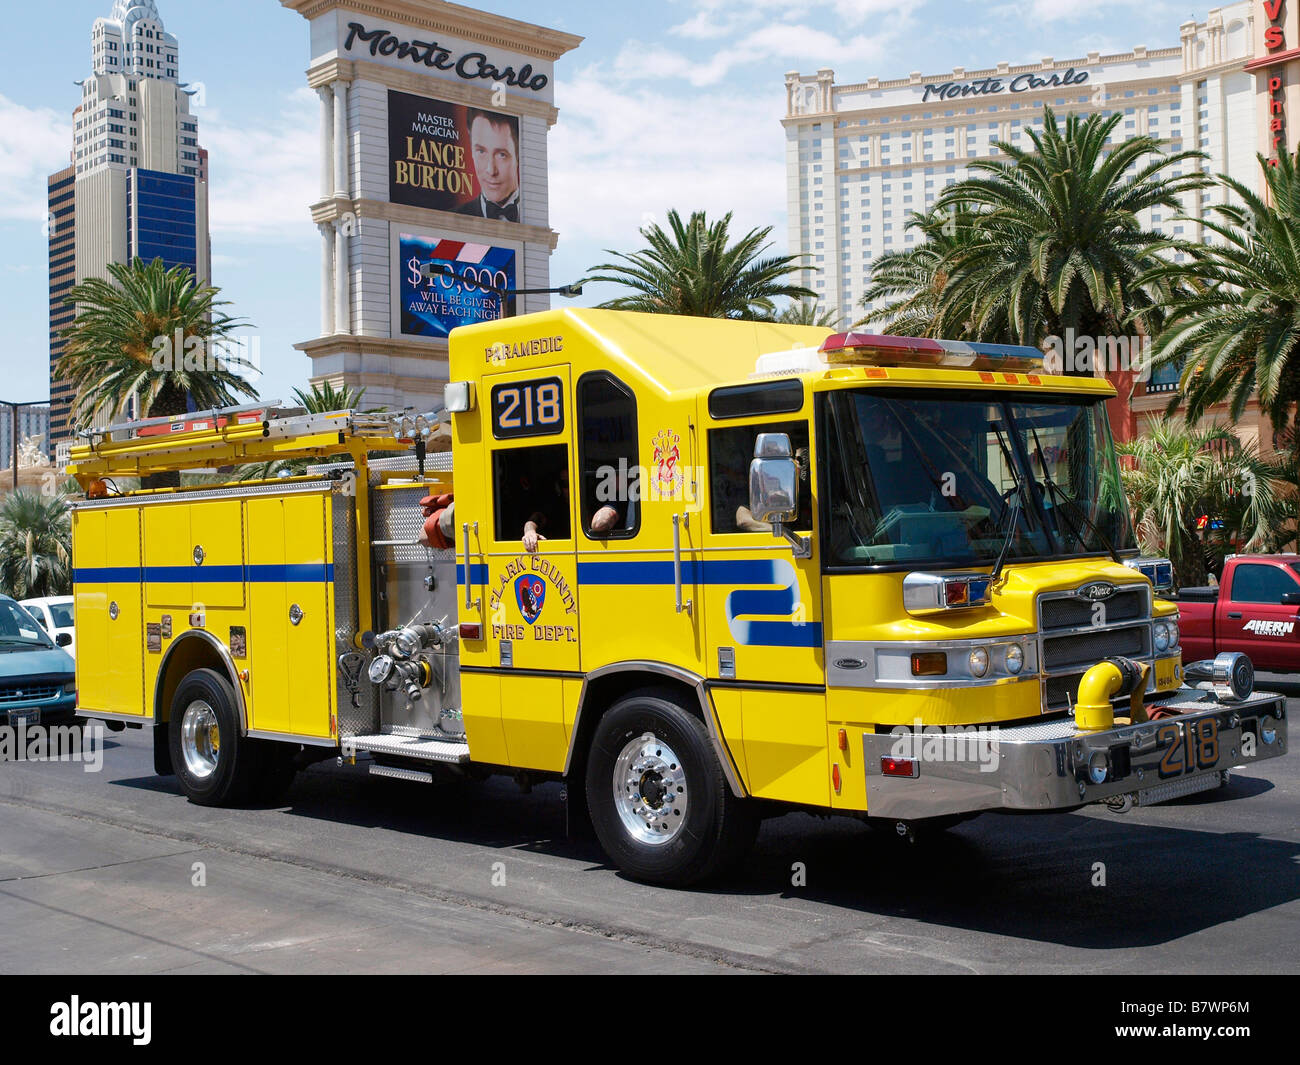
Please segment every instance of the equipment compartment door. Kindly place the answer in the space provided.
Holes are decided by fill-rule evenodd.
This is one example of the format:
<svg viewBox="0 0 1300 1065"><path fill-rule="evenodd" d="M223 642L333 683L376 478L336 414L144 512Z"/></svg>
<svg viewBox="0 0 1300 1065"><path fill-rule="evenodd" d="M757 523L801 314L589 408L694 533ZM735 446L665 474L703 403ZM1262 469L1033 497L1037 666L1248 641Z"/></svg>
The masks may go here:
<svg viewBox="0 0 1300 1065"><path fill-rule="evenodd" d="M145 705L143 694L143 665L145 642L142 613L140 511L134 507L113 506L100 509L76 509L72 516L77 632L77 675L79 704L83 709L150 717L154 708Z"/></svg>
<svg viewBox="0 0 1300 1065"><path fill-rule="evenodd" d="M244 600L243 510L239 499L145 505L143 509L147 599L149 606L203 613L206 608L243 608Z"/></svg>
<svg viewBox="0 0 1300 1065"><path fill-rule="evenodd" d="M326 497L318 493L247 499L250 616L247 642L250 659L252 729L315 737L330 737L334 694L333 625L330 615L331 559L329 555Z"/></svg>

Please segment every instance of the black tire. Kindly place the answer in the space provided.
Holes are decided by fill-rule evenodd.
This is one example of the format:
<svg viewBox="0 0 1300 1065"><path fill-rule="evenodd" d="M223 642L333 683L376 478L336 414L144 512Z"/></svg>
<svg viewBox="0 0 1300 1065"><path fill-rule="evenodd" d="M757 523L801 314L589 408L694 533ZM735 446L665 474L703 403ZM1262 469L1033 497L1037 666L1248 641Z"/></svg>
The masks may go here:
<svg viewBox="0 0 1300 1065"><path fill-rule="evenodd" d="M683 707L672 690L648 689L629 694L610 708L598 722L587 759L586 785L587 805L597 838L611 861L632 878L653 883L680 886L699 882L726 871L743 859L754 840L759 822L750 804L733 796L703 722ZM660 767L646 771L634 786L625 777L621 791L633 792L621 801L616 797L615 767L640 738L653 737L642 745L644 759ZM681 810L669 810L671 786L665 790L665 780L676 780L686 800ZM655 843L645 837L656 835L663 824L664 838ZM625 813L637 822L635 829L624 822ZM624 772L635 774L638 756ZM657 824L640 827L648 814Z"/></svg>
<svg viewBox="0 0 1300 1065"><path fill-rule="evenodd" d="M198 669L188 674L179 685L172 702L168 733L171 762L183 792L195 804L207 806L235 805L247 801L257 785L263 760L258 744L242 736L235 692L227 678L210 669ZM186 742L185 714L193 705L199 713L199 705L205 705L213 715L218 736L213 768L207 775L196 775L187 762L183 748Z"/></svg>

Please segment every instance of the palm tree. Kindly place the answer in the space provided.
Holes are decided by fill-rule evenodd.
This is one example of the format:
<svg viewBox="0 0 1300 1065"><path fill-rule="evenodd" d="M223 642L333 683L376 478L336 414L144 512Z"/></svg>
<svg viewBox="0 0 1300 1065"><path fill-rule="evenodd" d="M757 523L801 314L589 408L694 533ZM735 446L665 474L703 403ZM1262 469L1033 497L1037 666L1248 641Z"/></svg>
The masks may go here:
<svg viewBox="0 0 1300 1065"><path fill-rule="evenodd" d="M67 496L62 491L48 494L19 489L6 496L0 506L0 591L18 600L70 593L72 584L70 515Z"/></svg>
<svg viewBox="0 0 1300 1065"><path fill-rule="evenodd" d="M892 335L964 339L966 332L966 322L944 323L939 316L941 301L948 283L948 264L974 240L977 215L958 205L950 209L933 208L924 215L914 214L906 224L906 229L918 231L925 241L907 250L887 252L876 260L872 270L871 281L860 302L865 309L880 300L886 301L854 324L865 326L879 325Z"/></svg>
<svg viewBox="0 0 1300 1065"><path fill-rule="evenodd" d="M1160 141L1146 135L1107 145L1123 115L1069 115L1062 128L1051 108L1044 108L1042 130L1027 130L1032 149L997 141L1005 159L983 158L971 161L973 176L950 187L937 201L936 208L958 207L979 212L973 238L944 259L949 275L938 304L944 324L965 323L969 338L1038 345L1049 337L1117 337L1132 313L1156 304L1149 273L1162 264L1161 254L1188 247L1142 226L1139 213L1155 208L1179 211L1181 197L1210 183L1192 164L1204 155L1194 151L1165 152ZM1181 176L1170 171L1188 166Z"/></svg>
<svg viewBox="0 0 1300 1065"><path fill-rule="evenodd" d="M789 303L785 308L771 316L770 321L780 324L810 326L835 329L839 327L842 317L836 309L832 308L823 309L819 308L817 298L812 300L796 300Z"/></svg>
<svg viewBox="0 0 1300 1065"><path fill-rule="evenodd" d="M1214 404L1228 399L1231 419L1239 419L1249 398L1257 389L1259 404L1279 433L1286 428L1300 394L1300 240L1300 185L1296 157L1282 154L1275 166L1259 155L1268 192L1267 200L1225 174L1217 180L1241 202L1214 206L1211 218L1202 224L1220 239L1212 244L1196 244L1188 250L1189 262L1164 264L1150 271L1142 280L1154 283L1190 280L1164 308L1165 322L1152 347L1152 365L1181 364L1180 390L1170 407L1184 400L1187 420L1196 421Z"/></svg>
<svg viewBox="0 0 1300 1065"><path fill-rule="evenodd" d="M310 413L327 413L346 410L360 410L366 389L343 385L336 387L327 381L312 384L309 391L298 387L292 392L299 405ZM309 459L275 460L240 467L236 476L240 481L260 480L304 476L309 467L336 462L351 461L345 456L339 456L332 459Z"/></svg>
<svg viewBox="0 0 1300 1065"><path fill-rule="evenodd" d="M297 387L293 393L299 404L310 413L325 413L347 410L360 410L366 389L343 385L336 388L331 382L326 381L312 384L309 392Z"/></svg>
<svg viewBox="0 0 1300 1065"><path fill-rule="evenodd" d="M1165 555L1173 562L1179 586L1205 584L1208 557L1216 545L1203 543L1195 522L1202 515L1225 519L1219 550L1230 544L1244 551L1272 544L1281 524L1290 516L1290 501L1283 497L1285 469L1261 458L1256 448L1243 442L1222 424L1195 429L1180 419L1162 419L1153 424L1148 433L1116 447L1120 455L1129 457L1121 474L1140 543L1144 552Z"/></svg>
<svg viewBox="0 0 1300 1065"><path fill-rule="evenodd" d="M99 414L120 417L134 397L137 417L162 416L185 413L189 397L197 410L233 405L237 397L257 398L256 388L238 371L253 369L252 364L229 350L234 331L247 323L218 309L229 304L217 298L219 289L198 284L192 272L181 265L167 269L160 258L147 264L137 258L129 264L108 263L108 279L92 278L74 287L65 302L77 306L76 320L64 332L66 351L55 366L56 373L75 387L74 409L77 419L87 420Z"/></svg>
<svg viewBox="0 0 1300 1065"><path fill-rule="evenodd" d="M609 272L591 274L582 282L611 282L634 290L632 294L616 297L600 305L604 308L658 313L757 320L774 313L776 297L816 299L816 292L794 283L791 277L803 269L795 255L764 257L770 245L771 227L751 230L733 244L729 244L730 213L710 223L703 212L694 212L685 223L675 209L668 212L668 231L654 223L639 230L650 246L631 255L606 250L621 261L596 265L594 270Z"/></svg>

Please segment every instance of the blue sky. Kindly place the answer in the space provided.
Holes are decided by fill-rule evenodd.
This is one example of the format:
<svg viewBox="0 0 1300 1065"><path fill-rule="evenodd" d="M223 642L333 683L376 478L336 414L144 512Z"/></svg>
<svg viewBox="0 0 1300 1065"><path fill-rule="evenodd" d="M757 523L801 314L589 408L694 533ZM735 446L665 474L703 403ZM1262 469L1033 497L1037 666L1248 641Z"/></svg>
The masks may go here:
<svg viewBox="0 0 1300 1065"><path fill-rule="evenodd" d="M784 251L786 210L782 128L784 72L832 66L840 83L1038 59L1177 45L1179 23L1210 9L1156 0L1018 0L961 3L942 0L660 0L650 3L621 0L491 0L487 10L583 35L587 41L557 65L556 92L560 118L551 135L551 224L561 235L552 263L552 284L567 283L607 257L602 250L639 248L638 228L670 210L734 211L734 229L773 225L774 248ZM307 25L275 0L157 0L166 28L179 37L182 80L202 84L199 139L211 154L211 220L214 282L256 330L263 364L262 397L284 399L310 375L309 361L291 346L316 335L319 322L319 238L306 209L318 189L317 103L305 84ZM72 111L81 97L73 82L89 72L89 31L94 18L110 13L112 0L57 0L58 20L43 21L38 45L9 48L0 75L0 327L4 334L0 398L23 401L48 398L48 281L46 272L45 177L68 163ZM614 293L613 286L589 286L582 302L594 303Z"/></svg>

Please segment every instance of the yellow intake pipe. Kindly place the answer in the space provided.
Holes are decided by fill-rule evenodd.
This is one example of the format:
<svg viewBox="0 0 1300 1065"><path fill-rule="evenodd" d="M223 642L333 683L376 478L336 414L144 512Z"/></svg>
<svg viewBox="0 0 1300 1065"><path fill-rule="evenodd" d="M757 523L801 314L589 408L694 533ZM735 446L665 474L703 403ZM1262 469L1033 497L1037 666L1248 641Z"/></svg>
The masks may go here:
<svg viewBox="0 0 1300 1065"><path fill-rule="evenodd" d="M1074 712L1077 727L1084 731L1099 731L1114 728L1114 715L1111 699L1119 693L1124 684L1124 674L1115 662L1103 661L1089 668L1080 681Z"/></svg>

